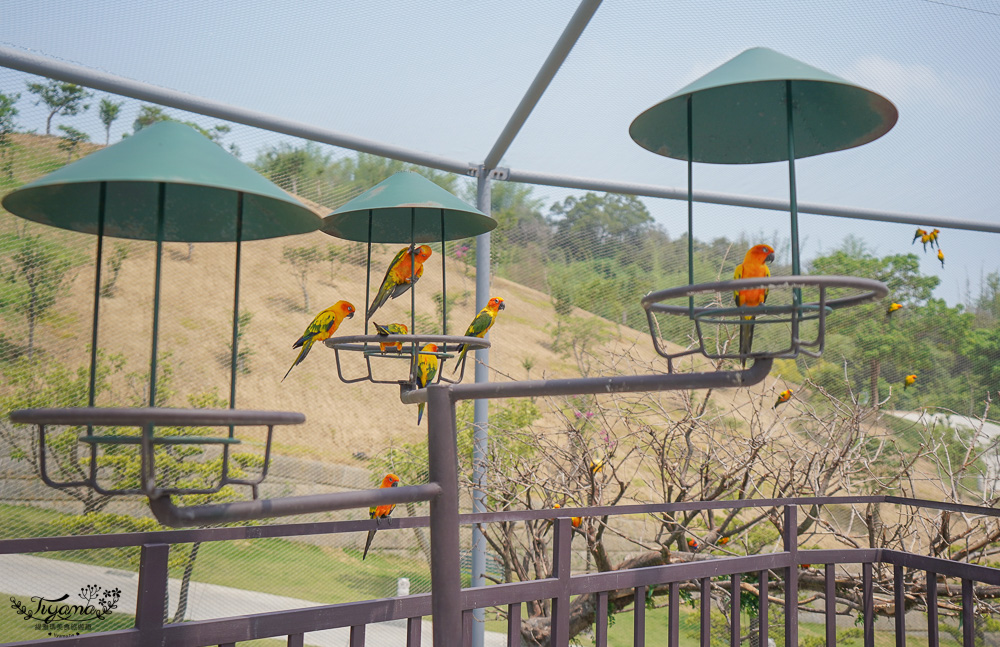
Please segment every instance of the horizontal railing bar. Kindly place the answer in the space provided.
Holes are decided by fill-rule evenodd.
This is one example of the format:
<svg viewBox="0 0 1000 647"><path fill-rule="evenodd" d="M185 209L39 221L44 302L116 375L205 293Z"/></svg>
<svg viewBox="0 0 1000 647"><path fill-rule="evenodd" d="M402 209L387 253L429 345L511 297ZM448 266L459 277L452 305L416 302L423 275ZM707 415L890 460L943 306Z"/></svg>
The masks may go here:
<svg viewBox="0 0 1000 647"><path fill-rule="evenodd" d="M572 576L570 594L574 595L633 588L640 586L653 586L689 580L769 569L785 568L790 564L790 554L785 552L757 555L741 557L728 557L682 563Z"/></svg>
<svg viewBox="0 0 1000 647"><path fill-rule="evenodd" d="M559 580L555 578L532 580L463 589L461 596L463 610L468 610L522 603L526 601L534 600L551 599L558 594Z"/></svg>
<svg viewBox="0 0 1000 647"><path fill-rule="evenodd" d="M142 634L137 628L117 630L84 634L72 637L72 646L77 647L148 647L149 633ZM63 637L39 640L35 639L24 641L2 643L3 647L41 647L52 644L66 645L71 638Z"/></svg>
<svg viewBox="0 0 1000 647"><path fill-rule="evenodd" d="M143 408L117 408L81 407L77 408L43 408L12 411L9 417L12 422L21 424L113 426L126 426L143 427L147 425L162 426L253 426L301 424L306 421L304 414L297 412L218 409Z"/></svg>
<svg viewBox="0 0 1000 647"><path fill-rule="evenodd" d="M314 513L428 501L441 494L441 486L436 483L429 484L321 494L192 506L174 506L168 497L149 498L149 505L156 519L165 525L178 526L230 522Z"/></svg>
<svg viewBox="0 0 1000 647"><path fill-rule="evenodd" d="M973 514L979 514L987 516L1000 517L1000 509L964 504L952 503L921 499L915 499L890 495L885 495L885 502L910 506L910 507L925 508Z"/></svg>
<svg viewBox="0 0 1000 647"><path fill-rule="evenodd" d="M882 549L880 562L933 572L946 576L972 580L1000 587L1000 569L940 558L903 552L887 549Z"/></svg>

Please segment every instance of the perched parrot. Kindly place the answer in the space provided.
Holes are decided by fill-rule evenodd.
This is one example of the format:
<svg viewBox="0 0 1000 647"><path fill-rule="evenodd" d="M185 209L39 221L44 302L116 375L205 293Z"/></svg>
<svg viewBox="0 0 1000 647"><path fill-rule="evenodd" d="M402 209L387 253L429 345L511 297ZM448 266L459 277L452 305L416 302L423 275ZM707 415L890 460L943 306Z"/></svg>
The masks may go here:
<svg viewBox="0 0 1000 647"><path fill-rule="evenodd" d="M937 257L938 259L941 263L942 268L944 268L945 263L944 262L944 258L943 251L939 248L938 247Z"/></svg>
<svg viewBox="0 0 1000 647"><path fill-rule="evenodd" d="M498 297L493 297L488 302L479 312L467 329L464 336L483 338L495 322L499 311L505 309L505 304L503 299ZM469 344L463 344L453 372L457 372L460 366L463 365L466 355L469 349Z"/></svg>
<svg viewBox="0 0 1000 647"><path fill-rule="evenodd" d="M921 228L917 228L914 236L911 245L915 243L921 237L929 233Z"/></svg>
<svg viewBox="0 0 1000 647"><path fill-rule="evenodd" d="M730 539L729 537L723 536L725 537L721 537L718 541L719 546L724 546L729 543Z"/></svg>
<svg viewBox="0 0 1000 647"><path fill-rule="evenodd" d="M572 527L577 528L581 527L582 521L582 517L570 517ZM552 506L556 509L561 508L561 504L556 503Z"/></svg>
<svg viewBox="0 0 1000 647"><path fill-rule="evenodd" d="M734 279L743 279L769 277L770 273L767 263L774 261L774 249L765 243L750 248L746 253L743 262L736 267L734 273ZM734 291L734 297L737 307L756 307L765 303L768 293L767 287ZM739 350L742 366L746 366L746 356L751 353L754 325L740 325L740 341ZM743 316L743 319L752 321L756 317L752 315Z"/></svg>
<svg viewBox="0 0 1000 647"><path fill-rule="evenodd" d="M938 242L938 237L940 230L935 228L928 234L930 238L931 248L937 246L940 251L940 246Z"/></svg>
<svg viewBox="0 0 1000 647"><path fill-rule="evenodd" d="M405 324L399 323L393 323L386 326L382 326L374 322L372 322L379 336L400 335L404 335L408 334L408 328ZM387 348L395 346L397 352L402 352L402 342L391 342L389 343L380 343L380 352L385 353Z"/></svg>
<svg viewBox="0 0 1000 647"><path fill-rule="evenodd" d="M926 253L927 248L927 244L931 241L931 237L930 233L924 233L926 234L922 235L920 239L923 245L923 248Z"/></svg>
<svg viewBox="0 0 1000 647"><path fill-rule="evenodd" d="M687 546L693 550L697 550L699 548L699 544L696 539L690 537L687 541Z"/></svg>
<svg viewBox="0 0 1000 647"><path fill-rule="evenodd" d="M789 401L792 395L793 391L790 389L786 389L780 393L775 403L771 409L775 409L781 404Z"/></svg>
<svg viewBox="0 0 1000 647"><path fill-rule="evenodd" d="M914 384L917 379L917 374L912 374L908 375L904 378L904 391L910 386Z"/></svg>
<svg viewBox="0 0 1000 647"><path fill-rule="evenodd" d="M370 519L376 520L376 526L378 526L381 520L389 518L395 507L394 503L393 505L383 505L369 508ZM399 477L392 473L387 473L380 484L380 488L396 487L400 481ZM377 527L369 531L364 550L362 559L364 560L377 531Z"/></svg>
<svg viewBox="0 0 1000 647"><path fill-rule="evenodd" d="M604 459L598 459L590 462L590 469L591 473L595 474L599 472L603 469L604 463Z"/></svg>
<svg viewBox="0 0 1000 647"><path fill-rule="evenodd" d="M887 318L892 316L891 315L895 312L903 308L903 305L895 302L892 302L887 309L886 314Z"/></svg>
<svg viewBox="0 0 1000 647"><path fill-rule="evenodd" d="M366 314L368 318L390 298L396 298L403 294L415 283L421 278L423 271L423 263L432 253L431 247L422 244L411 253L411 247L404 247L397 253L390 264L380 287ZM413 277L411 280L411 268L413 273Z"/></svg>
<svg viewBox="0 0 1000 647"><path fill-rule="evenodd" d="M302 349L294 362L282 380L283 381L294 367L303 361L308 354L313 344L318 341L326 340L334 334L345 318L353 318L355 311L354 306L349 302L342 300L319 313L308 326L303 334L293 345L293 349L302 347Z"/></svg>
<svg viewBox="0 0 1000 647"><path fill-rule="evenodd" d="M433 343L428 343L422 349L418 357L416 374L417 384L418 388L423 388L432 383L438 371L439 359L436 355L430 354L438 352L438 346ZM418 405L418 419L417 424L420 424L425 405L423 402Z"/></svg>

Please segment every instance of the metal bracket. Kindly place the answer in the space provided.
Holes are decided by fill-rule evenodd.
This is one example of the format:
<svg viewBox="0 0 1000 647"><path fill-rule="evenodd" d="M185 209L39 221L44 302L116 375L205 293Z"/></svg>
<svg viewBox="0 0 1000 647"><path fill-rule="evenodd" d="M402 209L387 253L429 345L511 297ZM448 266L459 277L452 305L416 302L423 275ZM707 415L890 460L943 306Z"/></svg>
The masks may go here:
<svg viewBox="0 0 1000 647"><path fill-rule="evenodd" d="M508 167L499 167L489 171L489 179L494 180L505 181L509 179L510 171ZM473 165L471 162L467 172L467 176L476 178L480 177L481 171L484 167L481 165Z"/></svg>

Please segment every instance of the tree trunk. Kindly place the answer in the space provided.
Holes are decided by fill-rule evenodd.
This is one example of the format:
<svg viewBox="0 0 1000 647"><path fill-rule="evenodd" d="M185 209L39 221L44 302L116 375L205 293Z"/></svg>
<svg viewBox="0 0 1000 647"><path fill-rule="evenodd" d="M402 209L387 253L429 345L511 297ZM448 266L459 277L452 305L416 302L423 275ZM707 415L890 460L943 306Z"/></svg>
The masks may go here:
<svg viewBox="0 0 1000 647"><path fill-rule="evenodd" d="M172 622L177 623L183 622L187 607L189 596L189 591L190 583L201 542L195 542L192 546L184 571L178 600L178 606Z"/></svg>
<svg viewBox="0 0 1000 647"><path fill-rule="evenodd" d="M46 134L48 137L51 133L51 121L55 115L56 111L51 111L48 116L46 123Z"/></svg>
<svg viewBox="0 0 1000 647"><path fill-rule="evenodd" d="M871 361L870 368L870 381L871 405L874 407L878 406L879 398L878 382L880 374L880 359L876 358Z"/></svg>

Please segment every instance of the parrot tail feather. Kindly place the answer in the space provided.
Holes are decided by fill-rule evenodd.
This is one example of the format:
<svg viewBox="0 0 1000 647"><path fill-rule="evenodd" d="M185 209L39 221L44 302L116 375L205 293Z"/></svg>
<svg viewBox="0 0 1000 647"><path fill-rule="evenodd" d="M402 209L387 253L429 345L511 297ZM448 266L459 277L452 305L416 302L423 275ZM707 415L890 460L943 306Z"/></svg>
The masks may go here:
<svg viewBox="0 0 1000 647"><path fill-rule="evenodd" d="M456 360L455 368L453 374L458 372L459 368L464 365L465 358L469 349L469 344L464 344L461 351L457 361Z"/></svg>
<svg viewBox="0 0 1000 647"><path fill-rule="evenodd" d="M418 418L417 422L418 426L419 426L421 422L425 404L421 402L418 406Z"/></svg>
<svg viewBox="0 0 1000 647"><path fill-rule="evenodd" d="M369 531L363 553L362 561L366 558L368 552L371 544L376 533L375 529Z"/></svg>
<svg viewBox="0 0 1000 647"><path fill-rule="evenodd" d="M303 361L308 354L313 344L311 338L302 345L302 349L296 359L288 370L285 375L282 379L282 382L290 373L293 368Z"/></svg>
<svg viewBox="0 0 1000 647"><path fill-rule="evenodd" d="M754 331L754 324L748 325L740 325L740 331L739 352L741 356L741 364L745 369L747 357L750 353L752 348L753 335ZM744 320L754 321L756 316L745 316Z"/></svg>

